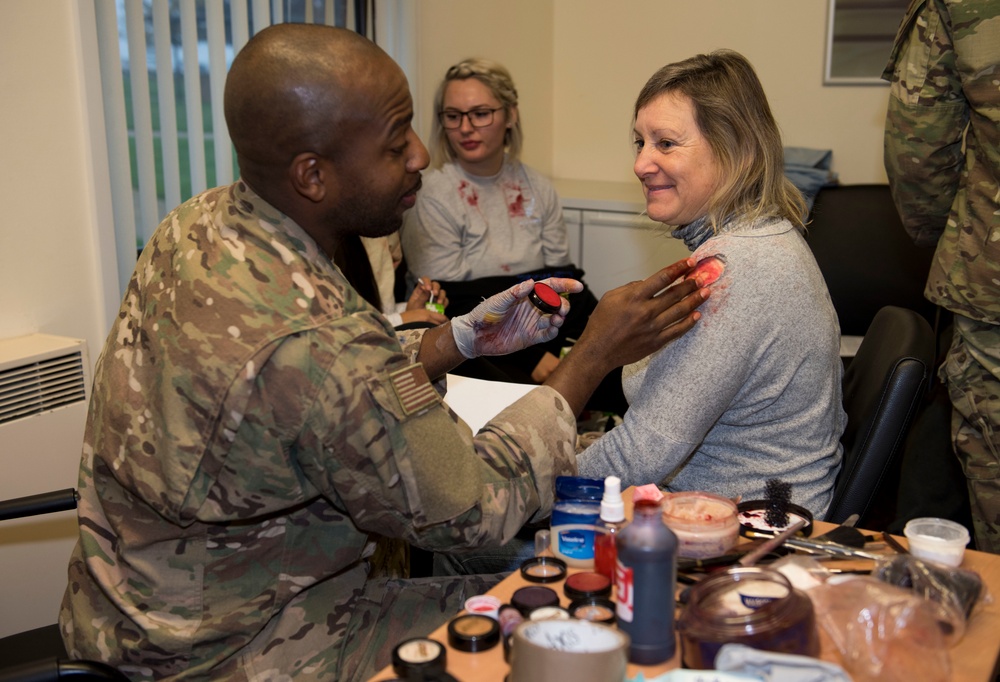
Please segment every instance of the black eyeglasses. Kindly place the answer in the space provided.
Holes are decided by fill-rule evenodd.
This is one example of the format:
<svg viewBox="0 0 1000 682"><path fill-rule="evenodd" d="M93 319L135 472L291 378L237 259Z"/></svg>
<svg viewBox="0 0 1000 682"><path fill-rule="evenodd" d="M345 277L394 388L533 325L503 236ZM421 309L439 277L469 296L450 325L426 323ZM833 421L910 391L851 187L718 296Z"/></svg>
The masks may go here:
<svg viewBox="0 0 1000 682"><path fill-rule="evenodd" d="M457 129L461 127L463 118L468 117L470 124L475 128L479 128L486 127L492 124L494 119L494 113L503 109L503 107L495 108L479 108L468 111L450 110L445 110L438 113L438 119L443 128L448 129Z"/></svg>

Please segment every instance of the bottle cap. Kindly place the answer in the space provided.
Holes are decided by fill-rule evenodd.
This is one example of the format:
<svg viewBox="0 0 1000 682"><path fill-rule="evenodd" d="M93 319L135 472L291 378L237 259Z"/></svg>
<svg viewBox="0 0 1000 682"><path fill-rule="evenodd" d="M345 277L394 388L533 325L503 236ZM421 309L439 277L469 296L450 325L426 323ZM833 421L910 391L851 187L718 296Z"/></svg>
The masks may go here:
<svg viewBox="0 0 1000 682"><path fill-rule="evenodd" d="M621 494L621 482L619 478L615 476L609 476L605 478L604 487L604 493L601 504L600 518L605 521L612 522L619 522L625 520L624 505Z"/></svg>
<svg viewBox="0 0 1000 682"><path fill-rule="evenodd" d="M534 284L533 290L529 293L529 298L534 305L544 314L550 314L558 312L561 306L561 299L558 293L545 283L539 282Z"/></svg>

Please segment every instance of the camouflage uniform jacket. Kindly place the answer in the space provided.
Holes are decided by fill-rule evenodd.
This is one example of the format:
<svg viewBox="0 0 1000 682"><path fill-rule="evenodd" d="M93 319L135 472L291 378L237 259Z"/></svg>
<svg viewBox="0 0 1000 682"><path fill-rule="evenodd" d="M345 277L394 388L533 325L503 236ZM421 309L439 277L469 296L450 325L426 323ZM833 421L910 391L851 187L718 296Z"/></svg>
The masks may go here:
<svg viewBox="0 0 1000 682"><path fill-rule="evenodd" d="M97 367L84 444L79 489L80 539L70 563L70 578L60 620L71 653L109 661L134 678L236 680L317 676L316 670L334 670L339 635L367 573L366 550L377 535L399 538L427 548L473 547L510 538L529 518L549 513L556 475L575 474L575 422L564 399L549 388L538 388L502 412L476 436L445 405L415 359L420 332L398 338L380 313L365 302L300 227L266 203L241 180L190 199L165 219L142 254ZM282 647L282 670L260 669Z"/></svg>
<svg viewBox="0 0 1000 682"><path fill-rule="evenodd" d="M1000 3L993 0L913 0L902 23L883 78L891 82L885 137L885 164L897 208L909 233L919 245L937 246L925 293L931 301L966 317L993 324L1000 323L1000 111Z"/></svg>

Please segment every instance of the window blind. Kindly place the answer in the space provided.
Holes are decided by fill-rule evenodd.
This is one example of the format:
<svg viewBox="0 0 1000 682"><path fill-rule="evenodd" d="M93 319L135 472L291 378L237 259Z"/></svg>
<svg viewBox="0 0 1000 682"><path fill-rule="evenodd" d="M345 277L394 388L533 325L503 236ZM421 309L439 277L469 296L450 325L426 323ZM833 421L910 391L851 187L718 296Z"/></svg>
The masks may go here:
<svg viewBox="0 0 1000 682"><path fill-rule="evenodd" d="M252 35L272 24L286 22L326 24L352 28L375 40L375 0L93 0L95 7L116 238L120 271L130 275L137 255L164 216L178 204L209 187L231 183L239 172L223 115L223 85L233 57ZM403 16L395 6L399 0L377 0L389 8L380 22L392 36L399 34L393 18Z"/></svg>

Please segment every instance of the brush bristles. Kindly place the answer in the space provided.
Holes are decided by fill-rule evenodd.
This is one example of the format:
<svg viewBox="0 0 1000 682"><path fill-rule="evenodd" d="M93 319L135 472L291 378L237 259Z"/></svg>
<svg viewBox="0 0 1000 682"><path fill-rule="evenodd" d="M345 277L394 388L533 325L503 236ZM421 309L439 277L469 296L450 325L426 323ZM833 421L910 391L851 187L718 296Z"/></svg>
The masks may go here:
<svg viewBox="0 0 1000 682"><path fill-rule="evenodd" d="M766 484L766 494L767 506L765 520L772 528L785 528L788 524L788 513L791 497L791 484L778 479L767 479Z"/></svg>

